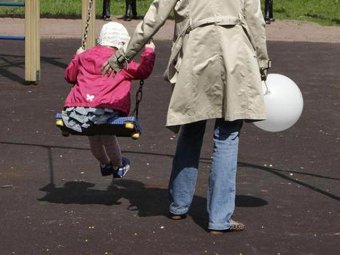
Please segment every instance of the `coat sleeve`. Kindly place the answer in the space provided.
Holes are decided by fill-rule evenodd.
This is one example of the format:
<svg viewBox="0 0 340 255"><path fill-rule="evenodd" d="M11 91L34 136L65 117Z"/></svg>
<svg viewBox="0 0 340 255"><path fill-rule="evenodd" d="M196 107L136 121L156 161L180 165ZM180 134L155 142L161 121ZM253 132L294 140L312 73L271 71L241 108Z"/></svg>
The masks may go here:
<svg viewBox="0 0 340 255"><path fill-rule="evenodd" d="M245 19L249 28L249 31L251 35L254 47L257 55L259 66L262 69L267 69L269 65L269 59L267 51L266 40L265 25L265 21L262 13L260 0L245 0Z"/></svg>
<svg viewBox="0 0 340 255"><path fill-rule="evenodd" d="M155 60L155 54L154 50L150 48L146 48L142 54L141 55L141 61L140 63L132 62L129 63L128 67L129 68L124 70L127 78L133 80L143 79L147 79L152 72L154 66Z"/></svg>
<svg viewBox="0 0 340 255"><path fill-rule="evenodd" d="M64 77L67 82L73 84L75 83L77 78L78 72L79 61L79 57L78 55L74 55L71 61L67 67L64 73Z"/></svg>
<svg viewBox="0 0 340 255"><path fill-rule="evenodd" d="M133 59L142 48L162 26L163 26L171 12L174 8L178 0L154 0L151 4L149 8L144 17L143 21L139 23L134 32L128 45L125 52L125 58L129 60Z"/></svg>

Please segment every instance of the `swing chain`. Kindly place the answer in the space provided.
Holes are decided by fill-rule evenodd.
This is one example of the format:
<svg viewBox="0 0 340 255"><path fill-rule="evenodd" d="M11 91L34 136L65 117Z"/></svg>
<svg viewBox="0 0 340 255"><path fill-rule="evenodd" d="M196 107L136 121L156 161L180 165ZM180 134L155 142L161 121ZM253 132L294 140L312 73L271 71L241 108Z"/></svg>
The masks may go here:
<svg viewBox="0 0 340 255"><path fill-rule="evenodd" d="M142 91L144 83L144 80L140 80L139 85L139 87L136 93L135 100L135 107L133 111L133 112L135 115L138 120L139 105L142 100L143 95L143 91Z"/></svg>
<svg viewBox="0 0 340 255"><path fill-rule="evenodd" d="M80 46L84 49L85 49L87 40L88 33L89 29L89 25L91 17L92 10L93 4L93 0L89 0L88 5L88 9L86 22L83 36L82 41L82 45Z"/></svg>

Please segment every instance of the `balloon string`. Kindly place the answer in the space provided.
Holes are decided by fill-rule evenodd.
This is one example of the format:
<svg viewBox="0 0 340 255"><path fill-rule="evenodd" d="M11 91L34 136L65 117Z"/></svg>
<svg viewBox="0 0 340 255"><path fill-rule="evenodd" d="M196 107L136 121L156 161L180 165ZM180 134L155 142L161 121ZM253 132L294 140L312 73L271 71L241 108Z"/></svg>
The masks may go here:
<svg viewBox="0 0 340 255"><path fill-rule="evenodd" d="M267 85L267 83L265 80L264 82L266 89L266 90L264 94L265 95L267 95L271 93Z"/></svg>

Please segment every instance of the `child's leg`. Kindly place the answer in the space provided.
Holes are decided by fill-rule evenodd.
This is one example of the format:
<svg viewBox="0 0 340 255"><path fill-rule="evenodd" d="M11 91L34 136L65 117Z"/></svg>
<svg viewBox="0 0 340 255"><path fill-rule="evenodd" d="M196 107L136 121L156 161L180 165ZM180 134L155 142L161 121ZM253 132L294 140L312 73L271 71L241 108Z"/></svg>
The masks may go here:
<svg viewBox="0 0 340 255"><path fill-rule="evenodd" d="M118 167L122 165L122 158L120 146L118 142L118 140L116 136L112 135L101 135L101 142L104 146L106 151L106 154L110 160L111 163L114 168Z"/></svg>
<svg viewBox="0 0 340 255"><path fill-rule="evenodd" d="M103 142L102 144L102 140L101 136L97 135L98 136L90 136L88 137L91 151L94 157L103 165L105 165L110 164L110 159L107 154Z"/></svg>

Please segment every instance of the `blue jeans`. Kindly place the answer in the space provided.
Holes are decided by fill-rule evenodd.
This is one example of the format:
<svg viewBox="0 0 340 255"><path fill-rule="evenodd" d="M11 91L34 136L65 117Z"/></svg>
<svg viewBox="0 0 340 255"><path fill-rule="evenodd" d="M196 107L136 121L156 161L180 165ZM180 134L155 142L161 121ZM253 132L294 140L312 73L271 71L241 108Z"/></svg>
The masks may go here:
<svg viewBox="0 0 340 255"><path fill-rule="evenodd" d="M230 220L235 207L235 193L239 135L242 124L242 120L229 122L222 119L217 119L215 123L213 140L214 144L212 159L212 163L209 178L209 187L207 197L207 208L209 216L209 229L224 230L230 228ZM190 207L195 191L200 154L205 131L206 121L201 121L188 124L182 126L178 138L176 151L173 163L172 171L169 184L169 196L170 204L169 211L174 214L178 215L187 213Z"/></svg>

